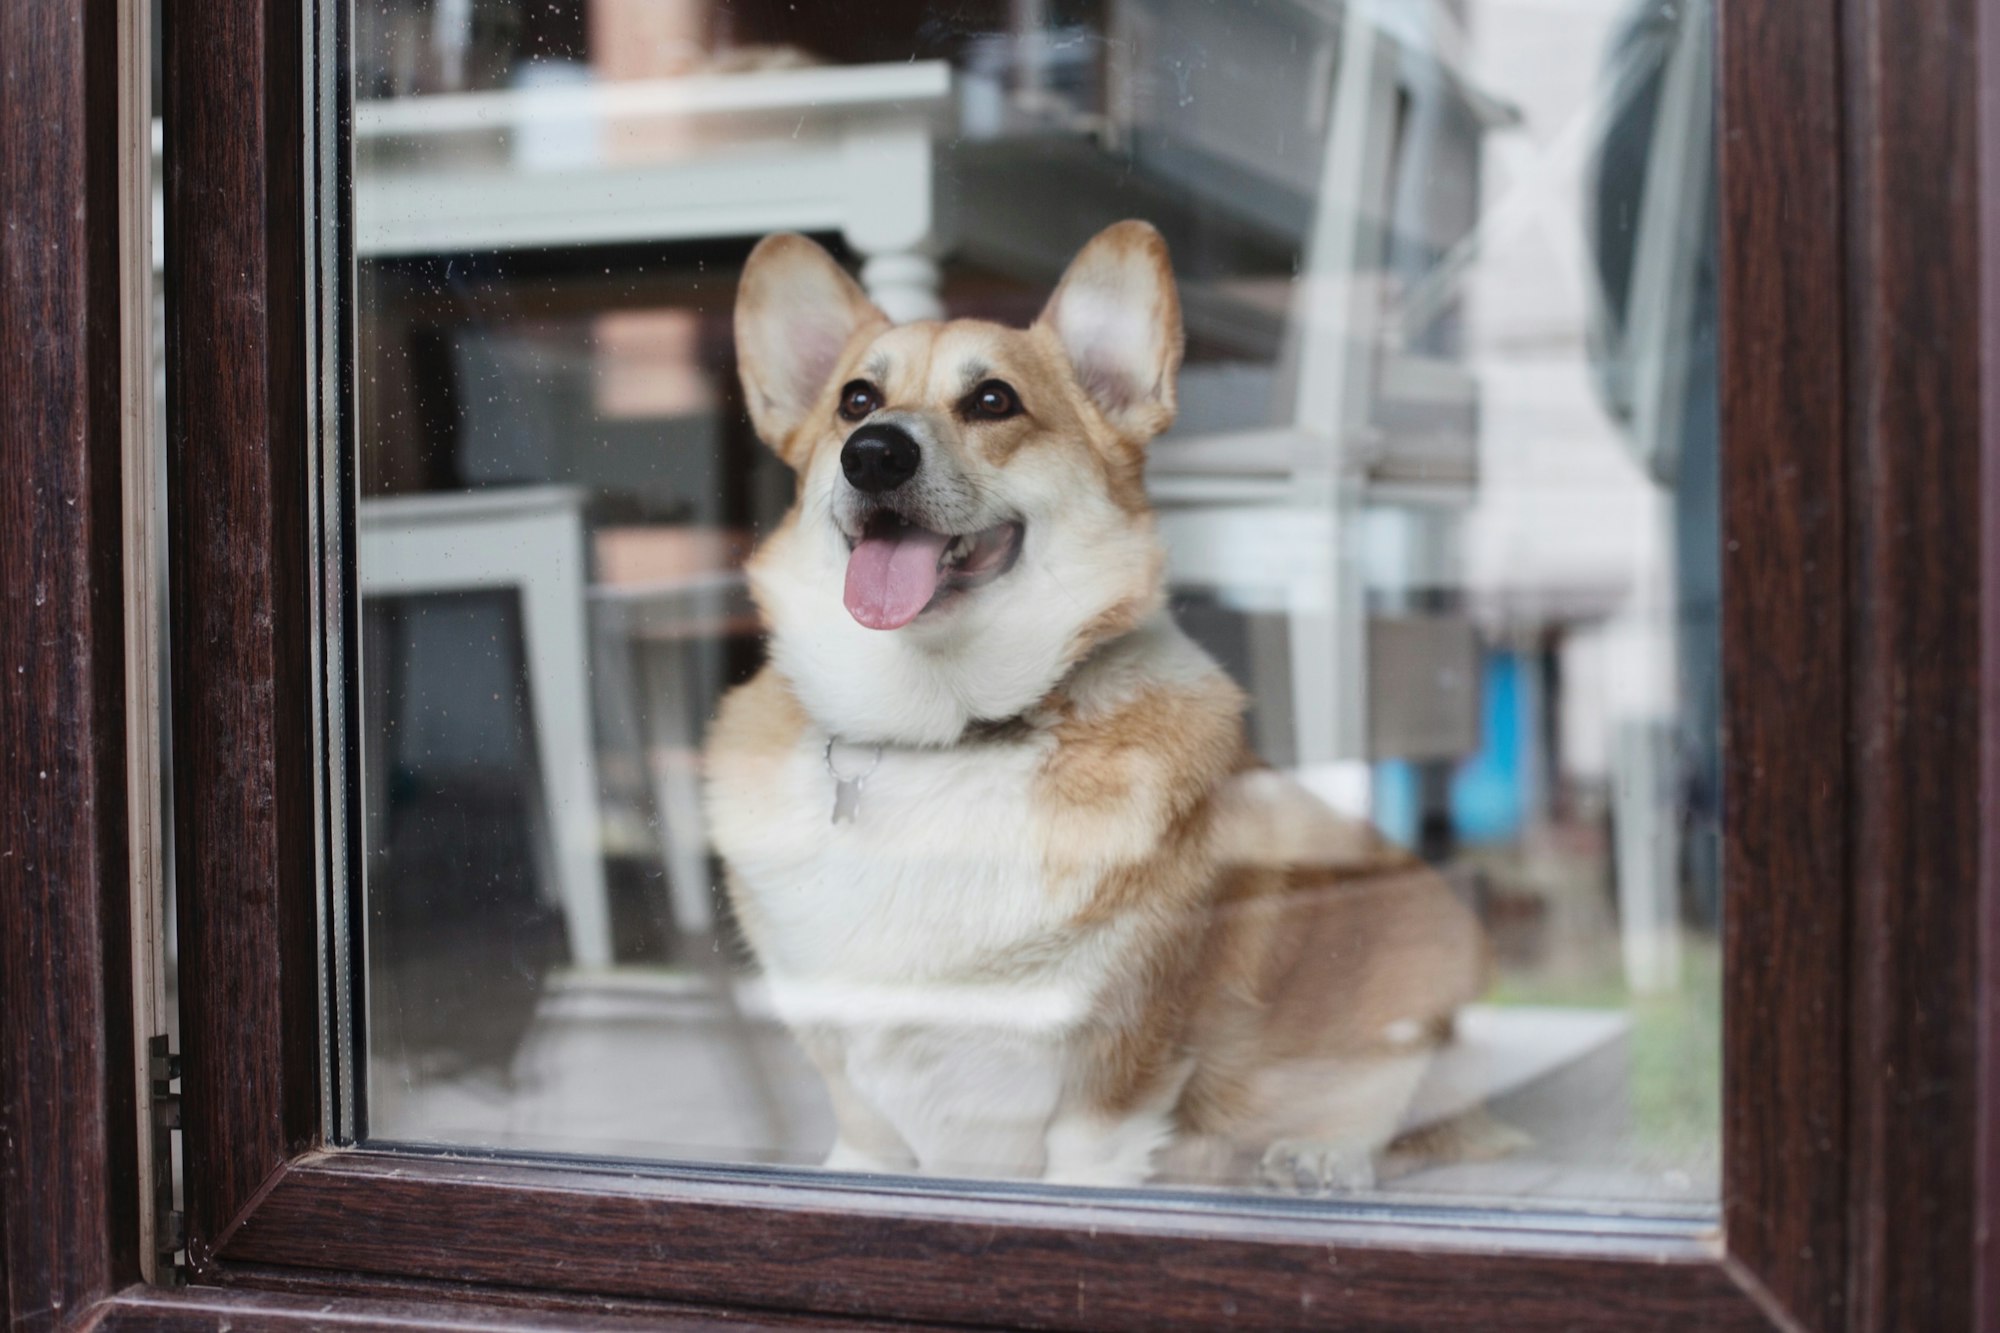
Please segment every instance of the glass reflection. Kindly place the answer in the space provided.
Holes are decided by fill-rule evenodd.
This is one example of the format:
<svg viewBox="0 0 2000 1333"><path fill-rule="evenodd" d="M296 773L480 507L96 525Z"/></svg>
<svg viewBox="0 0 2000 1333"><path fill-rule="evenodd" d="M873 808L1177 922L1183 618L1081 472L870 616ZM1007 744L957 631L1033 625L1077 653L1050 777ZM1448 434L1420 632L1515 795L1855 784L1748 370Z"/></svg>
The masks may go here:
<svg viewBox="0 0 2000 1333"><path fill-rule="evenodd" d="M1710 1207L1719 1119L1715 331L1707 6L1618 0L1442 0L1416 5L1101 0L960 6L362 0L354 48L368 1138L476 1147L1405 1197ZM872 461L841 458L872 427ZM816 238L760 252L776 231Z"/></svg>

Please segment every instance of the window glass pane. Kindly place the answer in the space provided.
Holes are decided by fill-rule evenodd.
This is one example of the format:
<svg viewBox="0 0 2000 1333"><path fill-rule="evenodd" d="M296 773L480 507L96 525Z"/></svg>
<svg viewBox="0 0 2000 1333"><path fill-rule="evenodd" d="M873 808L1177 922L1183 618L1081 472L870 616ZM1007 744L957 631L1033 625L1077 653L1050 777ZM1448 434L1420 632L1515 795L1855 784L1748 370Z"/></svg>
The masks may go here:
<svg viewBox="0 0 2000 1333"><path fill-rule="evenodd" d="M1710 6L1662 0L996 0L797 5L769 0L362 0L354 14L353 202L360 865L356 1138L380 1143L1403 1200L1713 1211L1719 1137L1717 445Z"/></svg>

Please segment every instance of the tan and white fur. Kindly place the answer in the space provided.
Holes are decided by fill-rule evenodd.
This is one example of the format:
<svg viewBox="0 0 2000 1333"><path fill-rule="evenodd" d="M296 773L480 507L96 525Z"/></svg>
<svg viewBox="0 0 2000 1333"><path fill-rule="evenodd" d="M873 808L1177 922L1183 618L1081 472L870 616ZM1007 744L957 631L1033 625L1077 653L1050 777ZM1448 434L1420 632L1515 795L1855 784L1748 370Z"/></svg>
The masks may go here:
<svg viewBox="0 0 2000 1333"><path fill-rule="evenodd" d="M1028 330L969 320L891 325L825 251L798 235L768 237L747 262L735 312L740 368L753 425L797 474L796 503L749 563L751 586L769 633L769 665L725 700L707 743L708 814L738 920L780 1009L827 1082L839 1125L827 1166L1127 1185L1152 1179L1337 1188L1366 1184L1454 1010L1478 988L1483 947L1470 915L1422 864L1329 810L1246 752L1240 692L1165 612L1162 549L1141 481L1147 442L1172 422L1183 332L1165 245L1149 225L1125 221L1089 242ZM917 461L912 476L857 470L867 426ZM862 778L852 818L832 819L839 777Z"/></svg>

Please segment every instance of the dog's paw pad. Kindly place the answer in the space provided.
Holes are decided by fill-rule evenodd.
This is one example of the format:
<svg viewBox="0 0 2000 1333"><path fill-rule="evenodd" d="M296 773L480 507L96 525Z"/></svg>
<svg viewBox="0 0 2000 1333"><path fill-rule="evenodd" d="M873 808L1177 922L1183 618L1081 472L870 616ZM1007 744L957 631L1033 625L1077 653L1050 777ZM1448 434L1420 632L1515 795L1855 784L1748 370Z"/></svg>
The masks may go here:
<svg viewBox="0 0 2000 1333"><path fill-rule="evenodd" d="M1333 1144L1307 1140L1286 1139L1275 1142L1266 1151L1260 1164L1260 1176L1267 1184L1282 1190L1305 1193L1341 1193L1371 1189L1375 1182L1375 1167L1372 1151L1349 1144Z"/></svg>

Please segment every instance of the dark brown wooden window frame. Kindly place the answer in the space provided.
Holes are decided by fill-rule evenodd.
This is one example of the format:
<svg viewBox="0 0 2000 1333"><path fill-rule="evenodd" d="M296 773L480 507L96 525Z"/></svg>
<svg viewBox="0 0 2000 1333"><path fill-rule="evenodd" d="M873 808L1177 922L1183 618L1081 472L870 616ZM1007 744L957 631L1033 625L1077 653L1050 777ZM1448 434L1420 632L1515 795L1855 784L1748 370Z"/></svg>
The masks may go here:
<svg viewBox="0 0 2000 1333"><path fill-rule="evenodd" d="M2000 21L1972 0L1720 0L1719 20L1725 545L1726 843L1724 1229L1359 1210L1349 1213L832 1186L725 1171L626 1171L323 1147L310 530L304 58L309 5L237 0L166 6L174 720L188 1237L194 1286L175 1295L122 1286L137 1277L126 988L115 435L105 342L121 317L105 234L115 180L102 123L107 4L19 0L0 10L0 379L0 639L16 679L0 678L1 798L0 938L0 1296L11 1327L299 1326L329 1299L358 1321L653 1322L691 1309L1037 1327L1925 1328L2000 1327L2000 849L2000 131ZM22 258L21 226L57 245L42 268Z"/></svg>

